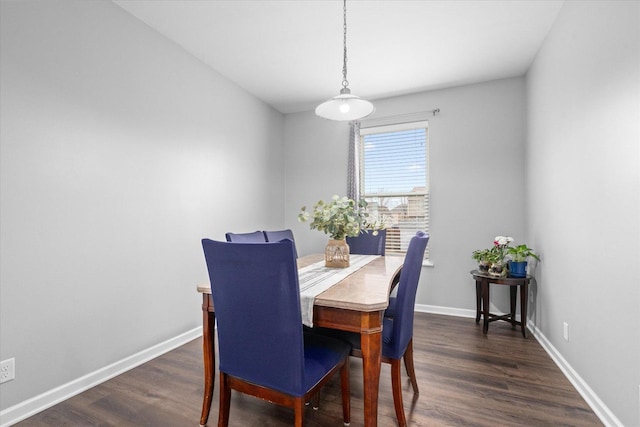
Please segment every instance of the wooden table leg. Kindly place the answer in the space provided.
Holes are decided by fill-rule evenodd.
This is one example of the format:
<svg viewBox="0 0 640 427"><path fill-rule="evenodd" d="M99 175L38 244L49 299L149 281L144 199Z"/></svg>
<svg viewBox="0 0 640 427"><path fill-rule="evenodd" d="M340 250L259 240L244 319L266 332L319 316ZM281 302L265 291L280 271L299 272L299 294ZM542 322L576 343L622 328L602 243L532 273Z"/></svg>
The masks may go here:
<svg viewBox="0 0 640 427"><path fill-rule="evenodd" d="M481 284L481 288L483 308L483 315L484 319L483 326L483 334L487 334L488 330L490 313L489 309L490 299L489 293L490 285L488 280L483 279Z"/></svg>
<svg viewBox="0 0 640 427"><path fill-rule="evenodd" d="M214 389L215 373L215 315L211 301L211 295L204 293L202 306L203 314L203 346L204 368L204 392L201 416L200 421L200 426L206 426L210 411Z"/></svg>
<svg viewBox="0 0 640 427"><path fill-rule="evenodd" d="M521 315L521 322L522 334L524 338L527 338L526 329L527 314L528 292L528 284L525 280L525 283L521 286L520 293Z"/></svg>
<svg viewBox="0 0 640 427"><path fill-rule="evenodd" d="M514 285L510 286L509 285L510 293L510 320L512 327L512 329L514 329L516 325L516 308L517 294L518 286Z"/></svg>
<svg viewBox="0 0 640 427"><path fill-rule="evenodd" d="M381 355L382 337L381 331L376 332L361 332L361 345L363 364L364 407L364 423L365 427L372 427L377 426L378 400L378 395L381 364Z"/></svg>
<svg viewBox="0 0 640 427"><path fill-rule="evenodd" d="M482 293L481 288L481 282L477 280L476 281L476 323L480 323L479 322L481 315L481 306L482 308L481 301L481 297Z"/></svg>

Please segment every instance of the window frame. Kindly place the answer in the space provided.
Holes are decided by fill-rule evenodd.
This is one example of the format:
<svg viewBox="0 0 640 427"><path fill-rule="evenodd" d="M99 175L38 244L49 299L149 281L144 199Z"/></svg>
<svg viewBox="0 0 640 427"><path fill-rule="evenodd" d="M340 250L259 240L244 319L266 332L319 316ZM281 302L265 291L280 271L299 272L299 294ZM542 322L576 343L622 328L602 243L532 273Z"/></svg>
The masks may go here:
<svg viewBox="0 0 640 427"><path fill-rule="evenodd" d="M428 120L416 120L404 122L378 125L374 124L368 125L362 122L356 140L358 176L358 188L360 197L366 200L388 198L404 198L408 213L410 209L410 198L423 197L418 203L424 203L421 209L418 204L418 211L423 208L423 213L417 226L401 227L402 222L398 222L398 235L397 240L388 238L394 235L387 230L387 236L386 253L401 255L406 253L409 239L416 231L421 230L429 235L430 221L430 203L431 199L430 190L431 183L430 176L430 149L429 126ZM365 177L366 173L365 166L365 140L368 135L375 135L412 130L424 129L425 159L425 182L424 191L396 191L369 193L365 193ZM427 265L431 265L429 261L429 251L427 247L424 258Z"/></svg>

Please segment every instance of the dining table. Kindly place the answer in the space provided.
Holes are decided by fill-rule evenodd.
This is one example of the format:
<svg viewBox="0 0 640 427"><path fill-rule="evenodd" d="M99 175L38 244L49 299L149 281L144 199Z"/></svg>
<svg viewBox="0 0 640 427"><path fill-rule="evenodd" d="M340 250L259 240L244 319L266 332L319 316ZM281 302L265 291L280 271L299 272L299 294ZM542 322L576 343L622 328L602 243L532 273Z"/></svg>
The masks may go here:
<svg viewBox="0 0 640 427"><path fill-rule="evenodd" d="M363 381L364 425L368 427L377 426L378 404L378 395L381 361L383 314L388 305L389 297L394 277L399 274L404 260L403 256L386 255L374 257L355 270L342 277L334 284L314 297L312 320L313 326L328 328L359 333L361 338ZM208 420L213 397L215 376L215 310L209 282L197 285L197 290L202 296L203 328L204 391L200 425L205 426ZM314 268L324 268L324 254L312 254L298 258L297 263L299 275Z"/></svg>

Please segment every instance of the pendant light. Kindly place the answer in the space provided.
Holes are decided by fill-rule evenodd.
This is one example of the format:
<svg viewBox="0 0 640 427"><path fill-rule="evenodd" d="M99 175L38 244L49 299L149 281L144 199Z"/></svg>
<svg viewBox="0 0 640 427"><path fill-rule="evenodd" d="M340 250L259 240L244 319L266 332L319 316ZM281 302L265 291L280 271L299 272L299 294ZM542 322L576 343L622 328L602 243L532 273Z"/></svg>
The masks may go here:
<svg viewBox="0 0 640 427"><path fill-rule="evenodd" d="M343 1L343 15L344 21L343 30L343 67L342 71L343 79L340 94L325 102L316 107L315 112L318 116L331 120L346 121L359 119L367 116L371 114L376 110L373 104L352 94L348 87L349 83L347 79L347 46L346 42L347 34L346 5L346 0Z"/></svg>

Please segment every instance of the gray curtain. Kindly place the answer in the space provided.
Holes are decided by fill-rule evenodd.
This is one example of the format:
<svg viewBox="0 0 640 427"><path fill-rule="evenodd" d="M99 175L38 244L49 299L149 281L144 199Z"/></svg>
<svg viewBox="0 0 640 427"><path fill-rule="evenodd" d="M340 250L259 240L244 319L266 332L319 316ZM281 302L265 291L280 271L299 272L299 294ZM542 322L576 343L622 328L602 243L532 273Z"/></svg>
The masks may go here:
<svg viewBox="0 0 640 427"><path fill-rule="evenodd" d="M360 175L359 170L360 164L358 144L360 126L360 122L354 120L350 125L348 164L348 181L347 196L352 199L357 201L360 197L360 190L359 185Z"/></svg>

